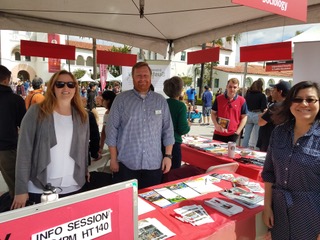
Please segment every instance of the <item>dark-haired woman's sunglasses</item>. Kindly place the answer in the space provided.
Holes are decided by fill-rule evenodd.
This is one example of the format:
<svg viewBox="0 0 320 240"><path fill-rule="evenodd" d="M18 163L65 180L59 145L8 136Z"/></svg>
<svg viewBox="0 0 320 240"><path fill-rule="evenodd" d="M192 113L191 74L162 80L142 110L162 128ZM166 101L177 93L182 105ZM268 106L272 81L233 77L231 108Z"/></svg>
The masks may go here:
<svg viewBox="0 0 320 240"><path fill-rule="evenodd" d="M56 83L55 81L55 86L58 88L63 88L66 84L68 88L75 88L76 84L75 82L69 82L57 81Z"/></svg>
<svg viewBox="0 0 320 240"><path fill-rule="evenodd" d="M292 99L292 102L295 103L299 103L299 104L305 101L309 104L314 104L319 101L318 99L310 98L305 99L299 98L296 98Z"/></svg>

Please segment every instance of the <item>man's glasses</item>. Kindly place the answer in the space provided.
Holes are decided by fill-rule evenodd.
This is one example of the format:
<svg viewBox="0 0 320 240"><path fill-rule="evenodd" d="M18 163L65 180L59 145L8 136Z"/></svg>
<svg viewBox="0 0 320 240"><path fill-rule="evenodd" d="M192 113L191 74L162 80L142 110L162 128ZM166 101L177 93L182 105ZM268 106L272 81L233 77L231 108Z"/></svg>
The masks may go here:
<svg viewBox="0 0 320 240"><path fill-rule="evenodd" d="M76 84L75 82L69 82L57 81L56 83L55 81L55 86L58 88L63 88L66 84L68 88L75 88Z"/></svg>
<svg viewBox="0 0 320 240"><path fill-rule="evenodd" d="M314 104L319 101L318 99L310 98L305 99L299 98L296 98L292 99L293 104L294 103L298 103L299 104L305 101L306 102L309 104Z"/></svg>

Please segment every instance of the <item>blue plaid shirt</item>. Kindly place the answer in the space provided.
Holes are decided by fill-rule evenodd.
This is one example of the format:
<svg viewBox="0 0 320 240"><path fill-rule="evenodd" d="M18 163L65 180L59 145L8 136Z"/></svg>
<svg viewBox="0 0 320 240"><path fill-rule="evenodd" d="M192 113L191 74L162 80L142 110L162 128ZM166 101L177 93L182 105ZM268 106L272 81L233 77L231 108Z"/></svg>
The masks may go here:
<svg viewBox="0 0 320 240"><path fill-rule="evenodd" d="M116 97L113 103L106 128L106 145L117 147L118 156L117 160L121 162L127 167L133 170L140 170L142 169L151 170L160 169L163 158L161 148L162 144L166 146L175 144L173 126L168 105L164 97L161 95L152 91L148 92L144 99L135 89L123 92Z"/></svg>

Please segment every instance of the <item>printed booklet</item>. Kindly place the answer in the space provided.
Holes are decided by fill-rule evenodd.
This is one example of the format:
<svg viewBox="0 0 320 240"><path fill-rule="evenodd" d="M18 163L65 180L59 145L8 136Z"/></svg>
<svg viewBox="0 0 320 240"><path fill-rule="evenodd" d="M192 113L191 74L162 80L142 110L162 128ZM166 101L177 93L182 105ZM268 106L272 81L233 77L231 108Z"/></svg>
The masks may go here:
<svg viewBox="0 0 320 240"><path fill-rule="evenodd" d="M139 220L138 225L139 230L138 239L141 240L157 240L170 238L171 237L176 235L171 231L159 221L157 219L153 218L146 218L148 219Z"/></svg>

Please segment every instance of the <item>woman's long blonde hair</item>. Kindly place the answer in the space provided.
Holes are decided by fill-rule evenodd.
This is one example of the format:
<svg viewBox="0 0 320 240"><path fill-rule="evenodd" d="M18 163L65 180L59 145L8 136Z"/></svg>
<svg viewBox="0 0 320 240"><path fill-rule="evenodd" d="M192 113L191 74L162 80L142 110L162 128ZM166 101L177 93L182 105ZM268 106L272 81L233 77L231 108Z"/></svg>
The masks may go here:
<svg viewBox="0 0 320 240"><path fill-rule="evenodd" d="M39 105L40 109L39 116L39 120L42 120L48 116L53 113L54 109L57 104L57 99L54 90L55 86L55 82L58 81L59 77L64 74L69 75L76 84L74 97L73 97L71 101L71 105L79 114L82 122L85 123L87 120L88 116L87 112L84 108L81 99L80 95L79 88L77 81L73 74L65 70L60 70L52 75L47 85L47 90L45 96L45 100L41 103Z"/></svg>

